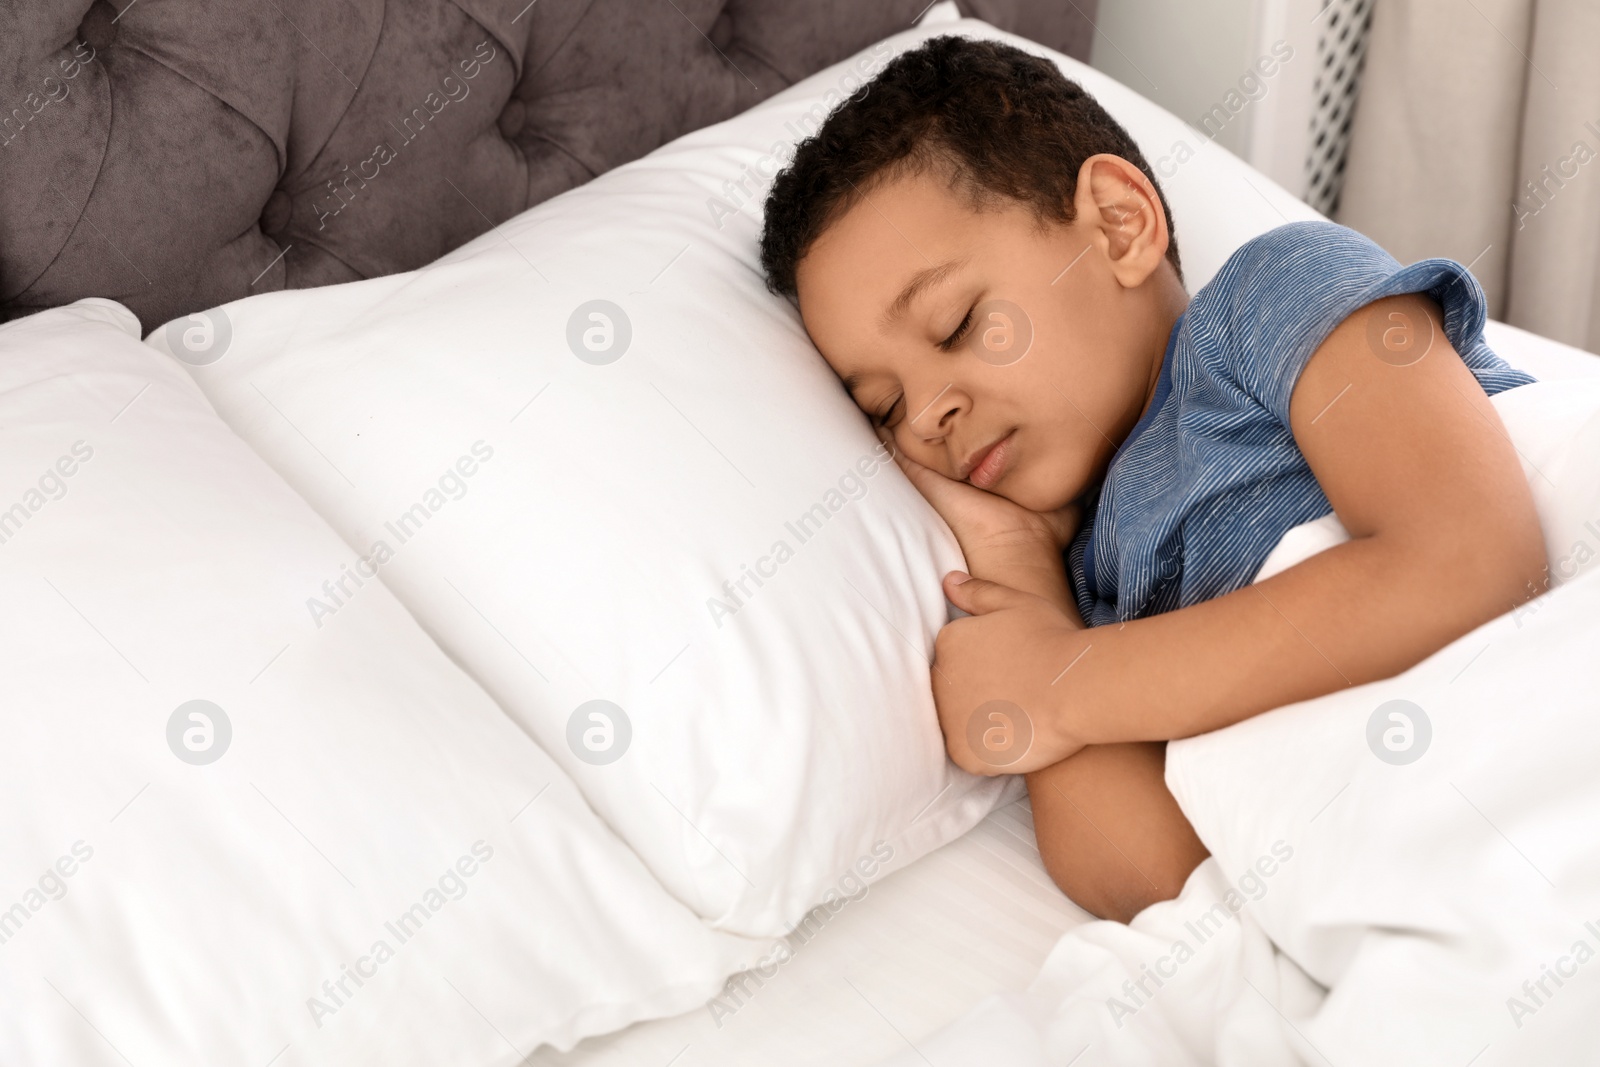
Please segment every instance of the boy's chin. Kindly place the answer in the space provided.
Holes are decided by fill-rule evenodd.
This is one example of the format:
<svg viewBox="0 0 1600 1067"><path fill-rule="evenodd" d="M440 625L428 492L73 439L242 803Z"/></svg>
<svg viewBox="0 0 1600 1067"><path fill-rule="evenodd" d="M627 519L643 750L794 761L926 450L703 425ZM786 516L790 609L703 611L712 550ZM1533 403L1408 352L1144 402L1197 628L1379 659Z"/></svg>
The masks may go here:
<svg viewBox="0 0 1600 1067"><path fill-rule="evenodd" d="M1058 490L1030 490L1019 487L1013 496L1010 492L999 494L1005 496L1014 503L1031 511L1043 514L1053 513L1074 504L1081 502L1082 493L1069 493Z"/></svg>
<svg viewBox="0 0 1600 1067"><path fill-rule="evenodd" d="M997 486L992 492L1030 511L1041 513L1053 512L1072 503L1072 498L1046 491L1042 492L1036 488L1023 485L1016 486Z"/></svg>

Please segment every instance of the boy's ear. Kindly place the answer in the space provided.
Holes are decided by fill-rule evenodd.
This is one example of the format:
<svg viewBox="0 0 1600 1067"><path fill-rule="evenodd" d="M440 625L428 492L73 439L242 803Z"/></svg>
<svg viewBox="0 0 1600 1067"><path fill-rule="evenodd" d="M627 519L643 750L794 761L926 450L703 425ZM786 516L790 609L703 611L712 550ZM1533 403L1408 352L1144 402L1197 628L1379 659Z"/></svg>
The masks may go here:
<svg viewBox="0 0 1600 1067"><path fill-rule="evenodd" d="M1166 215L1154 185L1138 167L1119 156L1103 153L1089 157L1080 168L1074 199L1078 224L1087 227L1086 234L1102 252L1119 284L1131 289L1143 283L1164 262L1170 241Z"/></svg>

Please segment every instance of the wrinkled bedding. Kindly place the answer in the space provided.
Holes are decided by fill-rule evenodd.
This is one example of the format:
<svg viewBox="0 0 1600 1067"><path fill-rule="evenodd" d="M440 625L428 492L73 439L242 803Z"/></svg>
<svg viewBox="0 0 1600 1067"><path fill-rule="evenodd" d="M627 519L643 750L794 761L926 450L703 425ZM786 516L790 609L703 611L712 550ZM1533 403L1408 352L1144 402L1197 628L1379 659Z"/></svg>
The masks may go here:
<svg viewBox="0 0 1600 1067"><path fill-rule="evenodd" d="M1545 531L1552 581L1544 595L1475 630L1399 676L1284 708L1168 747L1167 783L1213 855L1192 874L1178 899L1151 906L1128 925L1095 921L1066 933L1026 991L993 997L918 1047L935 1064L1217 1065L1493 1065L1595 1063L1594 1021L1600 1008L1600 858L1593 844L1600 821L1600 656L1600 394L1592 379L1541 383L1505 393L1494 402L1524 462ZM1331 515L1287 534L1257 580L1346 537ZM893 1064L923 1062L910 1051Z"/></svg>

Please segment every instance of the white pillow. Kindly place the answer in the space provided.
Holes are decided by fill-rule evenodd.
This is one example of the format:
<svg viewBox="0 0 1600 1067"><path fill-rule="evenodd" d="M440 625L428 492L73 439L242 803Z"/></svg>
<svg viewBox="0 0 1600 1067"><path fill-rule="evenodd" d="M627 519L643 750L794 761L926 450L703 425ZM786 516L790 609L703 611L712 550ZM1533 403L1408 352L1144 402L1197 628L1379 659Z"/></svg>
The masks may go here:
<svg viewBox="0 0 1600 1067"><path fill-rule="evenodd" d="M0 327L0 650L6 685L0 765L0 805L7 813L0 882L0 1062L8 1064L514 1064L543 1041L566 1049L583 1036L695 1006L765 947L705 929L592 814L567 777L427 638L382 583L367 582L319 627L307 614L305 597L344 574L356 556L216 415L179 367L139 342L135 316L111 301L87 300Z"/></svg>
<svg viewBox="0 0 1600 1067"><path fill-rule="evenodd" d="M1159 159L1184 138L1197 149L1168 183L1192 287L1204 282L1239 243L1287 219L1318 216L1154 105L1088 67L976 21L907 31L807 80L737 118L695 133L518 216L423 270L336 287L269 294L232 304L215 320L232 341L182 353L219 412L356 546L387 556L380 573L429 630L574 777L597 809L673 892L719 926L750 933L779 933L882 841L902 864L963 832L1002 799L1007 780L973 780L946 762L927 681L933 637L948 616L938 577L963 562L951 533L895 468L875 458L876 438L804 335L794 308L764 292L756 246L765 188L800 136L893 54L949 30L1003 39L1048 56L1097 95ZM628 726L589 718L595 699L622 709ZM585 739L621 755L606 765L585 763ZM169 351L187 326L179 321L150 338ZM468 452L480 440L494 455L480 465Z"/></svg>

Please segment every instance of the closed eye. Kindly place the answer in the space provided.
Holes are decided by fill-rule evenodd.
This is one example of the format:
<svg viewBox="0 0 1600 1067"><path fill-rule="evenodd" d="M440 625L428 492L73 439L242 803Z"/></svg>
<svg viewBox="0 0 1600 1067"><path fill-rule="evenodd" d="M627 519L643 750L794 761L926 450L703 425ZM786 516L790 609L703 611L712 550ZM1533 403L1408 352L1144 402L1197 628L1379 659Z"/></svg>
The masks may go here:
<svg viewBox="0 0 1600 1067"><path fill-rule="evenodd" d="M954 332L944 340L938 343L938 347L944 351L948 351L960 343L972 326L974 319L973 312L975 308L969 308L965 316Z"/></svg>
<svg viewBox="0 0 1600 1067"><path fill-rule="evenodd" d="M972 327L974 322L975 305L969 309L961 322L951 334L942 341L937 343L937 347L943 351L949 351L960 344ZM882 414L874 418L874 424L879 427L886 427L903 397L897 396Z"/></svg>

